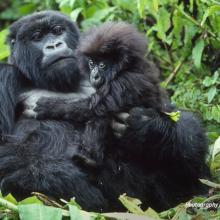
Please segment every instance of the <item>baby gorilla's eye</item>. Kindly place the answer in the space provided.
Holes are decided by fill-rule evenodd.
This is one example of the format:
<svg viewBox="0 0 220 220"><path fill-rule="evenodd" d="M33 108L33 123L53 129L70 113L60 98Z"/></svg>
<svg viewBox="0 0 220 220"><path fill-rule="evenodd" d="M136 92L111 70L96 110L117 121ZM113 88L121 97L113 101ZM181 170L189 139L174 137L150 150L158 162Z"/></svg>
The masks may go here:
<svg viewBox="0 0 220 220"><path fill-rule="evenodd" d="M58 26L55 26L52 30L53 34L57 35L61 35L63 33L64 29L62 26L56 25Z"/></svg>
<svg viewBox="0 0 220 220"><path fill-rule="evenodd" d="M107 66L102 62L100 62L99 64L99 68L103 69Z"/></svg>
<svg viewBox="0 0 220 220"><path fill-rule="evenodd" d="M88 62L89 64L89 68L92 69L93 69L94 65L94 63L90 58Z"/></svg>
<svg viewBox="0 0 220 220"><path fill-rule="evenodd" d="M41 39L42 35L40 31L36 31L38 32L33 33L31 37L32 40L35 41L39 41Z"/></svg>

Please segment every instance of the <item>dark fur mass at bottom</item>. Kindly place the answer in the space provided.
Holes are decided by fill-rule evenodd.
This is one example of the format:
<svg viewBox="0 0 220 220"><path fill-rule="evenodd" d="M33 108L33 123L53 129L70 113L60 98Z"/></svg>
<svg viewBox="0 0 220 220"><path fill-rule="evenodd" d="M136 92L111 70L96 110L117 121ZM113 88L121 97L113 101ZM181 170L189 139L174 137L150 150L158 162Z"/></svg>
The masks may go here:
<svg viewBox="0 0 220 220"><path fill-rule="evenodd" d="M26 17L16 22L10 27L9 40L11 49L10 64L0 64L0 188L3 194L12 193L18 199L26 198L32 192L40 192L57 199L61 198L68 199L74 196L83 209L94 211L111 211L124 210L118 199L119 195L125 193L129 196L141 199L145 207L149 206L157 210L162 210L174 206L180 202L184 202L196 194L202 194L205 190L197 178L206 176L205 156L207 148L203 130L200 124L193 114L182 111L180 120L176 122L171 121L168 117L151 109L139 108L130 109L128 121L129 127L123 137L116 142L109 142L110 147L105 152L103 165L96 170L91 170L80 166L72 160L76 149L82 141L84 125L60 120L39 120L20 117L17 107L18 97L22 92L40 88L57 92L78 92L80 79L76 64L76 59L73 54L77 45L79 34L75 25L65 16L57 12L40 12ZM42 38L37 39L36 30L41 32ZM55 42L59 47L51 46L51 42ZM97 140L91 135L90 142ZM52 52L44 49L48 49L57 48ZM76 85L72 86L73 80ZM118 144L123 147L117 148ZM32 40L27 36L32 36Z"/></svg>
<svg viewBox="0 0 220 220"><path fill-rule="evenodd" d="M206 169L203 162L205 150L204 147L204 141L198 124L192 124L191 119L192 115L188 113L181 114L185 125L181 127L176 126L177 133L172 127L172 123L165 124L158 118L153 119L159 124L145 126L145 122L138 121L140 114L139 109L132 111L131 122L136 130L128 134L133 141L141 143L142 141L146 143L145 150L138 148L135 143L129 145L126 155L118 149L113 148L106 153L104 160L105 162L99 171L86 170L73 163L72 158L74 151L80 142L81 126L74 126L69 123L54 121L39 121L26 119L18 123L14 131L17 136L16 138L10 138L7 145L1 146L0 155L0 168L1 188L2 192L6 193L11 192L19 199L23 198L33 191L38 191L55 198L63 198L68 199L74 196L79 204L86 210L109 211L124 210L118 201L118 195L125 193L130 196L138 198L142 200L145 207L150 206L157 210L161 210L166 209L186 200L191 198L192 195L201 194L206 191L204 187L199 183L198 178L205 175ZM149 129L153 131L158 126L162 131L143 136L134 134L141 125L142 129L137 132L143 135ZM165 143L160 147L159 143L163 141L162 132L170 131L169 142ZM175 146L172 145L172 138L176 139L182 137L178 140L186 143L180 142ZM184 134L189 135L194 135L194 139L192 143ZM199 147L193 148L195 142Z"/></svg>

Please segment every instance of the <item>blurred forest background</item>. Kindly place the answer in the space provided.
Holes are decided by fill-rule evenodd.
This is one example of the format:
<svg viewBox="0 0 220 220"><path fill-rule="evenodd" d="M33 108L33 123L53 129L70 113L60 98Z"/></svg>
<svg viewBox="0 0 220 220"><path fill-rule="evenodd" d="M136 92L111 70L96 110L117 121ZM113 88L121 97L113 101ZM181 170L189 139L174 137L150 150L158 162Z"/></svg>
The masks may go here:
<svg viewBox="0 0 220 220"><path fill-rule="evenodd" d="M5 62L9 53L5 40L7 33L7 27L14 21L23 16L33 12L48 9L58 10L64 13L77 23L82 31L94 25L98 25L105 21L114 20L122 20L134 24L141 32L145 33L148 44L148 49L145 56L149 56L157 63L161 70L161 86L166 88L169 92L173 103L182 109L193 111L198 113L201 117L207 130L210 146L210 156L207 160L209 164L213 175L216 181L220 182L220 120L220 0L105 0L4 0L0 0L0 61Z"/></svg>

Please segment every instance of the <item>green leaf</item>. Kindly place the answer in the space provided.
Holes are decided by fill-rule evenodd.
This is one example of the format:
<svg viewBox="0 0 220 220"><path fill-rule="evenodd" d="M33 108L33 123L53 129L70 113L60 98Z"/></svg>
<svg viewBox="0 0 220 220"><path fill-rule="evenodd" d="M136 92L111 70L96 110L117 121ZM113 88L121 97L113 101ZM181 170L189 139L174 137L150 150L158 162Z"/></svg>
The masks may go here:
<svg viewBox="0 0 220 220"><path fill-rule="evenodd" d="M0 47L0 60L2 60L8 57L10 53L9 50L10 49L6 46L4 47Z"/></svg>
<svg viewBox="0 0 220 220"><path fill-rule="evenodd" d="M182 44L181 39L181 32L183 28L183 24L184 26L182 18L180 15L178 10L175 10L172 18L174 28L173 26L173 33L179 44Z"/></svg>
<svg viewBox="0 0 220 220"><path fill-rule="evenodd" d="M153 11L157 13L158 12L159 4L158 0L153 0Z"/></svg>
<svg viewBox="0 0 220 220"><path fill-rule="evenodd" d="M201 22L201 26L203 26L209 16L210 16L217 12L220 12L220 5L215 5L210 7L206 10L206 11L203 16L203 18Z"/></svg>
<svg viewBox="0 0 220 220"><path fill-rule="evenodd" d="M31 196L33 197L29 197L19 202L19 205L23 205L34 204L43 204L42 201L41 201L35 196Z"/></svg>
<svg viewBox="0 0 220 220"><path fill-rule="evenodd" d="M81 216L80 209L75 206L69 205L70 216L71 220L83 220L83 217Z"/></svg>
<svg viewBox="0 0 220 220"><path fill-rule="evenodd" d="M213 161L215 157L220 151L220 135L215 142L213 148L212 155L212 159Z"/></svg>
<svg viewBox="0 0 220 220"><path fill-rule="evenodd" d="M8 194L8 195L4 197L2 195L3 198L9 202L10 202L16 205L18 204L17 200L10 194Z"/></svg>
<svg viewBox="0 0 220 220"><path fill-rule="evenodd" d="M197 42L194 48L193 47L192 56L193 61L194 59L194 63L196 67L196 68L200 68L201 64L202 53L203 53L204 48L205 44L203 39L201 39L198 41Z"/></svg>
<svg viewBox="0 0 220 220"><path fill-rule="evenodd" d="M156 28L157 26L157 33L158 31L157 35L161 40L168 43L167 36L166 37L166 32L169 28L171 23L170 20L170 16L171 16L169 12L164 8L160 8L158 11L157 16L157 23Z"/></svg>
<svg viewBox="0 0 220 220"><path fill-rule="evenodd" d="M74 206L75 206L79 209L82 209L80 205L76 202L75 198L71 198L70 202L67 204Z"/></svg>
<svg viewBox="0 0 220 220"><path fill-rule="evenodd" d="M78 17L80 13L83 9L84 8L76 8L78 9L73 9L75 10L71 12L70 16L73 21L76 22Z"/></svg>
<svg viewBox="0 0 220 220"><path fill-rule="evenodd" d="M160 218L157 212L153 210L153 209L149 207L145 212L145 215L149 217L151 217L155 220L160 220Z"/></svg>
<svg viewBox="0 0 220 220"><path fill-rule="evenodd" d="M99 10L94 13L93 18L99 20L100 21L106 17L112 12L114 11L116 7L110 7L108 8Z"/></svg>
<svg viewBox="0 0 220 220"><path fill-rule="evenodd" d="M145 6L147 2L147 0L137 0L137 6L140 17L143 18L145 17L145 12L144 14L145 10Z"/></svg>
<svg viewBox="0 0 220 220"><path fill-rule="evenodd" d="M136 1L126 0L114 0L112 1L114 5L118 6L124 10L127 10L133 13L134 13L134 11L136 8L136 3L137 5Z"/></svg>
<svg viewBox="0 0 220 220"><path fill-rule="evenodd" d="M6 39L8 32L8 31L9 30L5 29L1 31L0 34L0 60L7 58L9 55L9 49L8 45L5 44Z"/></svg>
<svg viewBox="0 0 220 220"><path fill-rule="evenodd" d="M73 9L69 6L65 5L61 6L60 7L60 11L68 16L71 14L72 10Z"/></svg>
<svg viewBox="0 0 220 220"><path fill-rule="evenodd" d="M119 199L120 201L131 213L139 215L145 215L145 213L139 206L141 205L141 201L135 198L132 198L125 195L127 194L124 194L120 196Z"/></svg>
<svg viewBox="0 0 220 220"><path fill-rule="evenodd" d="M170 119L176 122L180 119L180 115L181 115L180 111L175 111L177 112L169 112L171 113L166 112L164 113L170 117Z"/></svg>
<svg viewBox="0 0 220 220"><path fill-rule="evenodd" d="M203 203L204 202L206 198L205 197L201 197L197 196L198 197L191 198L193 199L189 202L194 203ZM199 181L203 182L202 181L204 182L202 179Z"/></svg>
<svg viewBox="0 0 220 220"><path fill-rule="evenodd" d="M19 216L21 220L61 220L62 218L62 210L58 208L50 207L42 205L36 204L32 204L30 205L19 205L18 208L19 212Z"/></svg>
<svg viewBox="0 0 220 220"><path fill-rule="evenodd" d="M8 29L3 29L5 30L0 31L0 45L5 43L6 37L8 34Z"/></svg>
<svg viewBox="0 0 220 220"><path fill-rule="evenodd" d="M203 83L204 86L207 87L211 86L213 83L213 81L211 77L206 76L202 83Z"/></svg>
<svg viewBox="0 0 220 220"><path fill-rule="evenodd" d="M208 103L212 103L211 102L217 93L217 91L216 87L212 86L214 87L210 87L212 88L208 91L207 97L208 95Z"/></svg>

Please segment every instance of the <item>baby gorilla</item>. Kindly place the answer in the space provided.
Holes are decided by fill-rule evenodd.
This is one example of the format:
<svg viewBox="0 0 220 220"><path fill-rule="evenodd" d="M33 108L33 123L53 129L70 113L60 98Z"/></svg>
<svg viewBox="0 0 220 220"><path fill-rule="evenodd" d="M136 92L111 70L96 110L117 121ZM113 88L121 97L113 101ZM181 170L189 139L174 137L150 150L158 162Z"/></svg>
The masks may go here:
<svg viewBox="0 0 220 220"><path fill-rule="evenodd" d="M128 110L132 107L139 106L143 106L149 109L153 109L153 112L161 112L165 111L162 98L161 91L159 87L159 75L157 68L144 57L146 50L146 38L141 34L132 26L123 22L114 23L114 22L104 24L97 28L93 28L86 33L81 39L78 49L79 66L82 75L89 78L91 84L97 91L88 98L78 101L69 98L63 99L56 97L46 98L42 98L37 102L37 106L34 110L37 118L53 118L70 120L87 123L84 134L82 146L79 146L79 155L75 156L78 160L90 166L95 166L102 163L104 151L108 146L108 142L112 142L113 136L108 128L110 119L114 113ZM108 141L110 137L112 141Z"/></svg>

